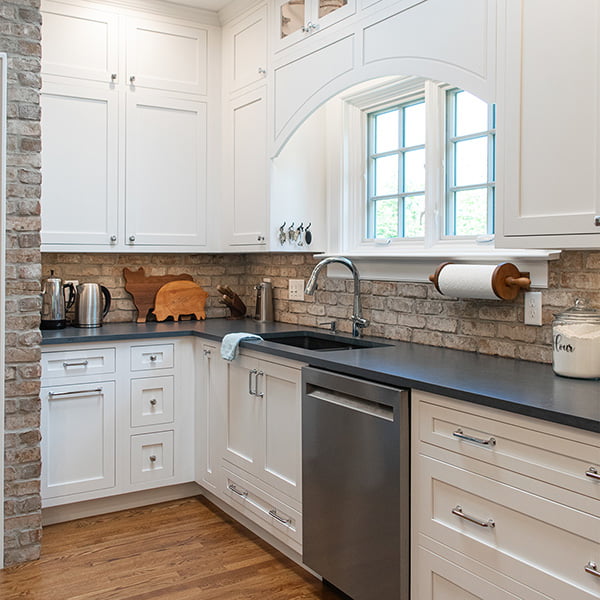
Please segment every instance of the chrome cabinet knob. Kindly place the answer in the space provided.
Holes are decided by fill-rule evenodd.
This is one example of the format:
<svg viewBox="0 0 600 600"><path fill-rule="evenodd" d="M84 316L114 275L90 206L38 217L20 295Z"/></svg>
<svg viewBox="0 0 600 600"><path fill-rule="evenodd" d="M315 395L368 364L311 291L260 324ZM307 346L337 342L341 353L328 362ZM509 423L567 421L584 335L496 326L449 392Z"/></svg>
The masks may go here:
<svg viewBox="0 0 600 600"><path fill-rule="evenodd" d="M157 355L151 355L150 354L149 359L151 362L156 362L157 360Z"/></svg>
<svg viewBox="0 0 600 600"><path fill-rule="evenodd" d="M130 235L129 237L129 241L133 243L134 242L135 242L136 237L134 236L136 235Z"/></svg>
<svg viewBox="0 0 600 600"><path fill-rule="evenodd" d="M117 236L115 235L111 235L110 237L110 241L113 242L113 243L117 241Z"/></svg>
<svg viewBox="0 0 600 600"><path fill-rule="evenodd" d="M116 73L112 73L111 76L111 82L115 82L117 78L117 74Z"/></svg>
<svg viewBox="0 0 600 600"><path fill-rule="evenodd" d="M266 69L262 67L259 67L258 70L258 74L261 75L266 75Z"/></svg>
<svg viewBox="0 0 600 600"><path fill-rule="evenodd" d="M150 405L155 406L157 405L157 400L154 398L153 397L150 401Z"/></svg>
<svg viewBox="0 0 600 600"><path fill-rule="evenodd" d="M598 227L600 227L600 215L596 215L594 219L594 225Z"/></svg>
<svg viewBox="0 0 600 600"><path fill-rule="evenodd" d="M259 242L263 242L265 239L265 237L261 235L257 236L257 241Z"/></svg>
<svg viewBox="0 0 600 600"><path fill-rule="evenodd" d="M134 84L136 79L134 75L131 75L129 79L129 80L132 85Z"/></svg>
<svg viewBox="0 0 600 600"><path fill-rule="evenodd" d="M210 356L211 354L211 350L209 349L204 349L204 356Z"/></svg>
<svg viewBox="0 0 600 600"><path fill-rule="evenodd" d="M150 455L149 457L149 461L153 463L154 461L155 463L157 459L156 455Z"/></svg>

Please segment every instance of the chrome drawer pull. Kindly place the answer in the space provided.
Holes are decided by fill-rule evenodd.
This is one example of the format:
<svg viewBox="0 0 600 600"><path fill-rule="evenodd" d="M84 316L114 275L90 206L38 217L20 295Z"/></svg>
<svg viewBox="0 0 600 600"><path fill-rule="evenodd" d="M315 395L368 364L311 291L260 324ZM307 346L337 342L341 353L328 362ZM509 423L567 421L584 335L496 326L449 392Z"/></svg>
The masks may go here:
<svg viewBox="0 0 600 600"><path fill-rule="evenodd" d="M586 472L586 476L591 478L593 479L600 480L600 475L595 467L591 466Z"/></svg>
<svg viewBox="0 0 600 600"><path fill-rule="evenodd" d="M257 374L258 373L257 369L253 369L249 371L248 378L248 391L249 395L253 395L255 396L257 395L256 390L256 379L255 381L254 390L252 387L252 376Z"/></svg>
<svg viewBox="0 0 600 600"><path fill-rule="evenodd" d="M591 561L587 563L587 564L584 568L585 572L586 572L593 575L597 577L600 577L600 570L598 570L598 568L597 564Z"/></svg>
<svg viewBox="0 0 600 600"><path fill-rule="evenodd" d="M151 355L150 354L149 359L151 362L156 362L157 360L157 355Z"/></svg>
<svg viewBox="0 0 600 600"><path fill-rule="evenodd" d="M273 509L269 511L269 515L274 518L281 523L288 526L291 525L291 519L289 518L283 518L278 515L276 509Z"/></svg>
<svg viewBox="0 0 600 600"><path fill-rule="evenodd" d="M492 518L486 521L470 516L464 513L461 506L457 505L453 510L452 508L452 514L457 516L482 527L493 528L495 527L495 523Z"/></svg>
<svg viewBox="0 0 600 600"><path fill-rule="evenodd" d="M228 489L234 493L244 498L247 498L248 494L248 492L244 490L240 491L234 484L228 484Z"/></svg>
<svg viewBox="0 0 600 600"><path fill-rule="evenodd" d="M459 428L452 434L454 437L486 446L495 446L496 442L495 438L491 437L487 440L466 435L463 433L462 429Z"/></svg>
<svg viewBox="0 0 600 600"><path fill-rule="evenodd" d="M88 360L82 360L84 361L76 362L63 362L63 368L73 367L78 366L87 366L88 364Z"/></svg>
<svg viewBox="0 0 600 600"><path fill-rule="evenodd" d="M57 392L49 391L47 396L53 397L64 396L77 395L93 393L100 393L104 390L101 387L99 388L84 390L76 390L64 392Z"/></svg>
<svg viewBox="0 0 600 600"><path fill-rule="evenodd" d="M265 375L263 371L258 371L256 376L255 383L255 391L254 395L258 397L264 397L264 392L258 392L258 378Z"/></svg>

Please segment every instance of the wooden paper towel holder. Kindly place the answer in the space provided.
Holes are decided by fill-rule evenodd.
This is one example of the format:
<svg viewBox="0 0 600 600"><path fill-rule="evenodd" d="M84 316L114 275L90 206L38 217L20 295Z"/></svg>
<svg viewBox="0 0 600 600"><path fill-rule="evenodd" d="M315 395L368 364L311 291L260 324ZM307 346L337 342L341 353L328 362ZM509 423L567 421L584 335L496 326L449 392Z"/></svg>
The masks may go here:
<svg viewBox="0 0 600 600"><path fill-rule="evenodd" d="M529 272L522 272L512 263L505 262L497 265L492 274L491 279L491 284L494 294L500 299L507 300L511 300L515 299L521 289L529 289L531 281ZM448 262L439 264L434 274L429 276L429 280L433 283L438 292L443 295L439 285L439 276L444 267L454 263Z"/></svg>

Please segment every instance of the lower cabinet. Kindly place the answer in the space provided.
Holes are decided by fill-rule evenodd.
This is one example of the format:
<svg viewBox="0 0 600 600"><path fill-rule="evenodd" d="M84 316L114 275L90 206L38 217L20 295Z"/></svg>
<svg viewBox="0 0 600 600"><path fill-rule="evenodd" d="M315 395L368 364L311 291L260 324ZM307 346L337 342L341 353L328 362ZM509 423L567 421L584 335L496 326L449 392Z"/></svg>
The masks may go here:
<svg viewBox="0 0 600 600"><path fill-rule="evenodd" d="M597 600L600 594L600 543L600 483L595 476L600 466L600 439L591 433L425 393L414 391L412 395L413 424L412 480L413 566L413 600L437 598L527 598ZM486 586L477 582L483 577L498 587L486 592ZM463 566L472 573L463 574Z"/></svg>
<svg viewBox="0 0 600 600"><path fill-rule="evenodd" d="M193 369L192 339L155 341L117 342L109 348L93 344L68 344L44 348L42 359L42 499L44 507L54 506L192 481L194 464L193 416L194 380L188 376Z"/></svg>

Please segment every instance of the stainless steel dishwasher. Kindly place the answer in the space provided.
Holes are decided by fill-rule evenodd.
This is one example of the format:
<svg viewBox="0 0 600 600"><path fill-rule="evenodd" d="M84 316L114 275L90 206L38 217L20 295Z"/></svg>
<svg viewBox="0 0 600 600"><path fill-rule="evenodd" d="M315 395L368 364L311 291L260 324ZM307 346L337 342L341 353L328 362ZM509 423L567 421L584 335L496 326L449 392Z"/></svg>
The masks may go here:
<svg viewBox="0 0 600 600"><path fill-rule="evenodd" d="M303 533L303 562L328 582L355 600L408 600L410 592L409 576L410 528L410 423L408 391L306 366L302 369L303 381L302 419Z"/></svg>

